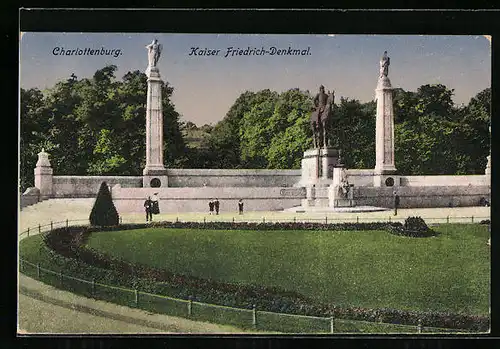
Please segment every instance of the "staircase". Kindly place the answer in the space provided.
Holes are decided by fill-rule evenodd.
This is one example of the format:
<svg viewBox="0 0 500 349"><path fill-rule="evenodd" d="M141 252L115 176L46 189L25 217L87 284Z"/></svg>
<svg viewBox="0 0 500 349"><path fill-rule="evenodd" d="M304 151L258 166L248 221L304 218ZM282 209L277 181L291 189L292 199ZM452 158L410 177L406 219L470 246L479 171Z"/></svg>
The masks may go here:
<svg viewBox="0 0 500 349"><path fill-rule="evenodd" d="M95 198L57 198L55 199L48 199L23 208L19 213L18 220L18 225L20 230L23 230L29 227L33 227L39 224L46 224L52 222L50 221L56 222L68 220L77 220L88 221L88 220Z"/></svg>

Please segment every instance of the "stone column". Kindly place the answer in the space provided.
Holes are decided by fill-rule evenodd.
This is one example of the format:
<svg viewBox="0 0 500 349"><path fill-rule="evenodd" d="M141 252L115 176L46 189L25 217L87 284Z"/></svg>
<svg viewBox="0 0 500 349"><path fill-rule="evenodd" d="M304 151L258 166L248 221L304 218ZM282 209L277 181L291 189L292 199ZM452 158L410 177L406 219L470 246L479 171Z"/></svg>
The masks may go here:
<svg viewBox="0 0 500 349"><path fill-rule="evenodd" d="M380 76L377 87L375 90L377 103L376 120L376 156L375 175L394 174L396 171L394 156L394 121L392 95L392 87L389 78L386 76Z"/></svg>
<svg viewBox="0 0 500 349"><path fill-rule="evenodd" d="M143 173L145 175L158 173L165 170L163 162L163 124L162 103L161 80L159 70L157 67L152 67L147 70L148 76L147 105L146 114L146 164Z"/></svg>
<svg viewBox="0 0 500 349"><path fill-rule="evenodd" d="M38 155L38 160L36 166L34 170L35 182L35 186L40 192L40 200L46 199L52 197L53 193L53 170L50 163L49 158L49 154L42 150Z"/></svg>

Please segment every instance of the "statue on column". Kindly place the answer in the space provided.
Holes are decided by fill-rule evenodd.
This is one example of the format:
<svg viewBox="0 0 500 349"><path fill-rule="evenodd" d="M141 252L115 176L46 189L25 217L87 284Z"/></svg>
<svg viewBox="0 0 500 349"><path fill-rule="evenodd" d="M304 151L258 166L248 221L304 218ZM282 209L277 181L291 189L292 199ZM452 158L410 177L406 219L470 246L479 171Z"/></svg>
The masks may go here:
<svg viewBox="0 0 500 349"><path fill-rule="evenodd" d="M380 78L387 77L388 75L389 67L390 63L390 59L387 54L387 51L384 51L384 53L380 61Z"/></svg>
<svg viewBox="0 0 500 349"><path fill-rule="evenodd" d="M160 57L162 49L162 45L158 43L157 39L154 39L151 44L147 45L146 47L148 51L148 68L152 68L157 66L156 65Z"/></svg>
<svg viewBox="0 0 500 349"><path fill-rule="evenodd" d="M323 84L319 88L319 93L315 97L313 101L314 105L314 109L311 114L310 121L312 131L313 135L313 147L318 148L322 146L326 148L328 146L327 137L328 129L328 125L331 115L335 97L333 92L328 91L328 94L325 93Z"/></svg>

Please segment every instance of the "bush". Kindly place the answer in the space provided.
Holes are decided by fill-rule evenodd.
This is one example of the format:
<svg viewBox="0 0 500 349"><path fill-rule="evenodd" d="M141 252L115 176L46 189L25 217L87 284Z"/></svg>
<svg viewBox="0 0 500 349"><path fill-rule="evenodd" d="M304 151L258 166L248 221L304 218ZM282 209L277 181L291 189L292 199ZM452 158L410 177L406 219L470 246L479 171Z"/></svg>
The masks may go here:
<svg viewBox="0 0 500 349"><path fill-rule="evenodd" d="M119 224L119 216L117 211L112 200L111 194L109 190L106 182L102 182L89 218L91 225L98 226L114 226Z"/></svg>
<svg viewBox="0 0 500 349"><path fill-rule="evenodd" d="M393 223L388 226L388 231L396 235L412 237L428 237L437 235L433 230L428 227L424 220L420 217L408 217L405 221L404 225L400 223Z"/></svg>

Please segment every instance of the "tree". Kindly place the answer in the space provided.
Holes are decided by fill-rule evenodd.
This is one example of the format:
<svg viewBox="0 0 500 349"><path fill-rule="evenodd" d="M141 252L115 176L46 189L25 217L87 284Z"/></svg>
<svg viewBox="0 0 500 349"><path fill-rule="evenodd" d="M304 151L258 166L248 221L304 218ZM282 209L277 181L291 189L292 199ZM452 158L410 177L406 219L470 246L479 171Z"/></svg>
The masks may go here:
<svg viewBox="0 0 500 349"><path fill-rule="evenodd" d="M102 182L99 189L98 193L89 217L90 224L94 226L114 226L119 224L119 216L117 211L114 205L108 186L106 182Z"/></svg>
<svg viewBox="0 0 500 349"><path fill-rule="evenodd" d="M44 107L44 97L41 91L37 89L30 89L26 90L21 88L20 93L20 131L21 135L20 142L20 188L21 192L34 185L34 174L33 170L36 164L37 158L37 154L43 146L49 126L46 120L47 113Z"/></svg>
<svg viewBox="0 0 500 349"><path fill-rule="evenodd" d="M250 111L252 107L253 100L255 93L250 91L246 91L239 96L221 121L214 125L206 142L207 153L209 160L208 165L213 168L238 168L242 164L240 152L240 124L244 114Z"/></svg>
<svg viewBox="0 0 500 349"><path fill-rule="evenodd" d="M241 158L243 165L247 168L267 168L267 151L274 134L275 129L270 120L273 115L278 98L278 93L268 90L259 91L253 98L251 109L243 115L239 129Z"/></svg>
<svg viewBox="0 0 500 349"><path fill-rule="evenodd" d="M273 114L269 120L269 132L272 136L266 153L267 165L268 168L279 168L283 169L294 168L300 168L303 152L312 145L312 133L309 122L312 105L312 99L309 92L300 91L299 89L291 89L280 94L275 106Z"/></svg>

